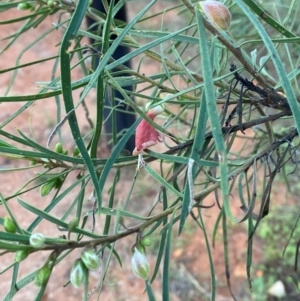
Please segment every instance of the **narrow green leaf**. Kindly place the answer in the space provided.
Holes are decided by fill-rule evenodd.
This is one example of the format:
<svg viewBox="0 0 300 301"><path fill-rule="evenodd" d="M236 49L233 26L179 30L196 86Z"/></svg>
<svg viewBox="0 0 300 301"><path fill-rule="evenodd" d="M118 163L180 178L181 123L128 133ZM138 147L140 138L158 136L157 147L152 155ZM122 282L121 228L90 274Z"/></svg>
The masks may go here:
<svg viewBox="0 0 300 301"><path fill-rule="evenodd" d="M230 272L229 253L228 246L227 227L227 223L226 214L224 208L222 208L222 220L223 238L224 256L225 266L226 276L227 286L229 290L230 294L234 301L237 301L232 291L230 277Z"/></svg>
<svg viewBox="0 0 300 301"><path fill-rule="evenodd" d="M29 244L29 235L21 234L12 233L4 232L0 231L0 240L3 240L3 242L8 241L16 242L25 244ZM30 249L32 249L31 246Z"/></svg>
<svg viewBox="0 0 300 301"><path fill-rule="evenodd" d="M146 151L149 156L157 158L162 160L166 163L168 162L172 163L177 162L175 163L186 164L186 166L189 162L189 158L181 156L176 156L165 154L163 154L148 150L146 150ZM218 167L219 165L218 163L214 161L204 160L199 160L199 158L198 157L195 161L195 165L196 164L199 166ZM204 134L206 133L203 130Z"/></svg>
<svg viewBox="0 0 300 301"><path fill-rule="evenodd" d="M97 81L96 100L96 118L95 127L91 143L91 157L96 159L97 153L98 145L102 130L104 104L105 102L105 93L107 93L104 78L105 73L102 69L98 77ZM103 35L103 39L101 47L102 56L106 53L109 47L109 44L111 25L113 21L113 14L114 2L111 2L109 8L108 13L104 25L103 30L104 34ZM112 96L112 108L114 103L114 99ZM115 125L116 124L115 120L112 120L112 124ZM113 110L112 114L115 114Z"/></svg>
<svg viewBox="0 0 300 301"><path fill-rule="evenodd" d="M164 231L161 234L160 243L156 258L156 261L152 276L150 282L152 283L154 280L155 279L160 267L160 265L165 248L165 245L167 233L168 232ZM163 201L163 210L167 210L168 206L167 199L167 193L165 189L164 189L162 193L163 195L162 199ZM166 216L167 217L163 218L163 225L167 225L168 221L168 217ZM160 220L157 224L157 228L160 223ZM145 235L147 236L148 234L146 233Z"/></svg>
<svg viewBox="0 0 300 301"><path fill-rule="evenodd" d="M212 239L212 247L215 248L215 244L216 240L218 227L222 217L222 211L220 211L215 222L213 230Z"/></svg>
<svg viewBox="0 0 300 301"><path fill-rule="evenodd" d="M143 39L148 38L161 38L169 35L170 33L162 30L158 31L138 30L131 30L130 33L131 36L134 36L143 37ZM166 39L169 40L176 41L184 43L194 44L198 44L198 39L194 37L187 35L182 34L178 34L178 35L172 37L172 39ZM187 30L187 28L184 29Z"/></svg>
<svg viewBox="0 0 300 301"><path fill-rule="evenodd" d="M179 197L183 197L183 195L182 193L178 191L162 177L148 165L146 165L145 169L152 177L158 181L161 185L170 190L174 193Z"/></svg>
<svg viewBox="0 0 300 301"><path fill-rule="evenodd" d="M164 255L164 260L162 286L162 300L166 301L170 300L170 296L169 277L170 266L171 246L172 233L173 227L173 223L175 215L177 210L175 209L172 214L169 224L167 237Z"/></svg>
<svg viewBox="0 0 300 301"><path fill-rule="evenodd" d="M5 241L1 241L0 239L0 250L15 252L19 250L32 250L32 247L28 245L22 245L13 243L9 243ZM0 235L3 236L1 232L0 231ZM29 241L29 236L28 238L28 243Z"/></svg>
<svg viewBox="0 0 300 301"><path fill-rule="evenodd" d="M60 56L61 60L60 63L61 75L62 87L62 91L66 113L70 114L68 120L71 131L75 142L79 149L83 159L90 174L94 186L97 200L101 198L101 191L98 182L98 178L92 161L90 157L81 135L77 119L75 112L74 104L72 94L71 82L70 61L70 55L68 51L70 46L70 42L75 36L78 30L85 15L86 10L89 4L89 0L82 0L77 3L75 10L68 27L65 33L61 44L60 51Z"/></svg>
<svg viewBox="0 0 300 301"><path fill-rule="evenodd" d="M111 63L107 66L106 70L110 70L115 68L119 65L124 63L137 56L162 43L170 40L171 38L176 36L189 28L194 27L194 25L191 25L191 26L181 29L175 32L171 33L166 36L153 41L145 45L139 47L135 50L115 61ZM159 53L158 56L160 57Z"/></svg>
<svg viewBox="0 0 300 301"><path fill-rule="evenodd" d="M207 111L211 127L212 132L214 139L219 161L220 167L221 190L222 194L223 204L227 216L230 220L234 222L234 218L230 209L229 201L228 186L228 174L227 155L221 127L219 117L213 81L213 77L211 65L210 58L205 30L201 15L197 8L195 8L197 22L198 26L199 34L199 39L201 55L201 61L203 72L205 100L207 104Z"/></svg>
<svg viewBox="0 0 300 301"><path fill-rule="evenodd" d="M192 148L191 153L191 159L199 163L199 154L201 153L205 138L205 133L204 129L206 128L207 116L207 104L205 100L205 95L203 92L201 100L200 109L196 127L196 131ZM179 227L179 234L182 232L184 225L186 219L188 215L191 208L190 204L193 197L192 192L190 187L193 183L199 169L196 165L192 165L190 172L189 170L187 171L191 173L191 176L187 175L188 179L186 182L184 192L184 196L182 205L182 209Z"/></svg>
<svg viewBox="0 0 300 301"><path fill-rule="evenodd" d="M216 281L214 264L213 257L212 259L212 254L209 242L205 225L203 219L202 215L202 211L199 209L198 208L198 212L200 220L200 224L201 224L205 240L206 247L207 249L207 253L209 260L211 276L211 301L215 301L216 299Z"/></svg>
<svg viewBox="0 0 300 301"><path fill-rule="evenodd" d="M115 197L115 191L118 180L119 182L120 174L120 170L118 169L114 177L114 179L112 185L110 189L110 194L108 206L108 209L111 209L111 211L113 211L112 208L113 208ZM105 219L105 223L103 231L103 235L107 235L109 232L110 227L111 217L110 215L107 215ZM118 220L121 216L120 210L116 210L116 215ZM102 207L101 213L103 213L103 209Z"/></svg>
<svg viewBox="0 0 300 301"><path fill-rule="evenodd" d="M145 281L146 285L146 289L148 296L148 300L151 301L156 301L153 290L152 289L151 284L149 280L147 280Z"/></svg>
<svg viewBox="0 0 300 301"><path fill-rule="evenodd" d="M12 280L11 283L9 295L10 296L10 300L13 300L13 296L16 292L16 284L18 276L19 268L19 264L17 261L14 265L13 270Z"/></svg>
<svg viewBox="0 0 300 301"><path fill-rule="evenodd" d="M130 137L133 133L140 121L140 119L138 119L128 130L125 135L121 138L111 154L104 167L99 180L99 188L102 193L103 189L108 175L115 161L122 150L123 150L126 143ZM97 199L98 204L98 208L102 208L102 195L99 196L101 197Z"/></svg>
<svg viewBox="0 0 300 301"><path fill-rule="evenodd" d="M281 34L289 38L296 37L298 36L294 34L287 29L276 21L274 18L272 18L268 12L261 7L255 2L252 0L241 0L245 3L246 3L249 8L251 8L260 19L263 20Z"/></svg>

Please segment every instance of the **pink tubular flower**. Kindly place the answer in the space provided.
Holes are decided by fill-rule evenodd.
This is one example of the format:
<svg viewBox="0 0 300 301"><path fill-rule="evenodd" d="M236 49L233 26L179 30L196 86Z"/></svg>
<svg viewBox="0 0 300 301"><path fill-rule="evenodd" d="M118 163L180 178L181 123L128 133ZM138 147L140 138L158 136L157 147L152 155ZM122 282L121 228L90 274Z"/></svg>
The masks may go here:
<svg viewBox="0 0 300 301"><path fill-rule="evenodd" d="M133 151L133 155L137 155L139 154L144 150L164 140L164 135L158 131L144 119L143 119L138 126L136 131L135 146L136 146L134 150ZM163 112L163 107L161 105L149 110L146 114L147 116L153 120L157 115Z"/></svg>

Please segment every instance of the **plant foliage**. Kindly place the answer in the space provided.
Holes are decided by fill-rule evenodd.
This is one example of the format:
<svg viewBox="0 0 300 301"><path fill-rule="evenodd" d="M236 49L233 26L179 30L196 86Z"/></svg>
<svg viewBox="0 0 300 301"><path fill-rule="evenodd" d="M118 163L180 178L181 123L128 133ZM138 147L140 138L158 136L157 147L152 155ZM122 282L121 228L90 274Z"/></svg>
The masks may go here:
<svg viewBox="0 0 300 301"><path fill-rule="evenodd" d="M12 59L10 68L0 70L1 75L12 72L11 80L0 97L1 107L20 102L20 107L0 123L0 159L13 160L13 166L1 164L1 173L12 178L13 173L26 174L29 170L36 172L13 193L1 192L0 199L2 207L0 239L1 255L16 254L1 272L12 270L11 286L7 290L4 300L12 300L15 294L34 280L39 289L34 300L42 300L49 281L55 274L55 266L64 261L72 251L81 250L72 267L71 282L75 287L84 286L83 300L100 293L113 259L122 264L126 258L117 248L117 243L130 235L135 237L131 252L135 275L142 275L149 300L155 300L156 296L152 286L162 266L162 300L170 300L170 279L172 238L184 233L188 219L194 222L202 231L211 273L210 300L216 300L217 290L214 259L212 253L218 230L221 227L227 283L231 294L235 300L230 278L229 245L229 226L243 223L247 225L246 272L250 289L253 246L253 239L261 221L272 211L272 191L279 178L284 180L287 189L291 189L290 182L297 171L300 121L298 74L300 37L296 35L299 1L291 1L287 4L268 6L264 1L244 0L219 1L231 12L231 26L226 32L211 23L197 2L188 0L176 1L148 1L131 12L133 16L127 25L113 18L123 4L133 7L135 1L121 1L111 6L104 0L107 15L92 9L88 0L59 0L55 1L31 0L24 2L5 0L0 3L0 14L20 9L23 13L12 19L1 19L0 26L18 25L15 32L7 34L1 53L8 53L20 40L25 45L19 56ZM113 147L109 156L100 155L97 148L104 136L103 103L105 94L117 89L139 118L120 139L116 139L119 133L113 132ZM56 119L47 143L34 137L34 128L24 131L7 127L32 107L46 100L56 103ZM146 119L156 130L165 135L164 149L157 147L138 156L125 156L122 151L130 136L134 134L142 118ZM35 93L18 96L12 93L18 73L32 66L38 70L46 60L54 64L51 81L39 83ZM137 212L131 204L138 184L146 176L159 187L154 206L147 211ZM50 34L57 30L61 31L61 40L52 41L57 47L57 54L20 64L22 56L33 47L40 44ZM19 272L24 260L33 260L34 254L49 254L42 266L22 276ZM215 217L212 237L203 212L211 210L205 201L212 193L215 197L214 207L219 207L219 215ZM149 270L149 263L146 258L147 238L151 235L159 236L159 246L155 253L155 265ZM149 103L150 107L164 105L163 116L152 121L141 104ZM83 106L86 111L87 121L91 110L92 129L87 133L82 126L78 111ZM132 48L129 54L115 61L111 56L120 44ZM26 224L10 204L15 201L30 215L30 223ZM25 34L44 25L42 33L29 44L21 39ZM49 236L36 230L43 221L56 228L56 236ZM130 187L123 202L118 201L117 191L130 176ZM157 73L145 75L141 70L146 59L157 66ZM100 31L83 27L85 15L101 24ZM93 289L90 283L89 266L98 271L99 281ZM26 193L38 190L40 207L32 204ZM54 212L66 198L68 203L58 217ZM94 107L85 100L96 91L97 98ZM175 24L165 23L170 13L181 21ZM95 69L91 68L91 61L97 55L101 60ZM130 69L122 64L132 59L137 67ZM150 28L155 19L161 22L160 28ZM93 208L87 208L84 201L90 198L93 202ZM133 175L125 171L131 166L137 168ZM95 39L95 45L87 44L88 38ZM74 79L74 72L80 73L80 78ZM133 92L125 88L131 85L135 87ZM119 108L111 106L111 115ZM73 150L68 152L70 138ZM79 99L73 95L80 90ZM298 264L296 250L295 269ZM50 25L49 19L56 21Z"/></svg>

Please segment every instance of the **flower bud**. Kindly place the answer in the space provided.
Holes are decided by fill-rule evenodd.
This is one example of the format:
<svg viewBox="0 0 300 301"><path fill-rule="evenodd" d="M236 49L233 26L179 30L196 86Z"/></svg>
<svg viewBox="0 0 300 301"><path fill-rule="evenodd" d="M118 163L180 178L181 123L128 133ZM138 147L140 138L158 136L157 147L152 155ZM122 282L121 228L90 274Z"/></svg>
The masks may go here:
<svg viewBox="0 0 300 301"><path fill-rule="evenodd" d="M217 1L212 0L208 0L206 1L201 1L198 3L198 7L200 11L202 11L212 24L219 29L226 31L229 29L231 21L231 16L230 12L227 7L223 4Z"/></svg>
<svg viewBox="0 0 300 301"><path fill-rule="evenodd" d="M27 258L29 254L29 251L27 250L20 250L15 253L15 257L14 258L15 262L20 262Z"/></svg>
<svg viewBox="0 0 300 301"><path fill-rule="evenodd" d="M81 255L81 258L86 267L91 270L95 270L99 268L100 266L100 261L98 256L90 249L87 249L83 251Z"/></svg>
<svg viewBox="0 0 300 301"><path fill-rule="evenodd" d="M35 279L34 279L36 286L40 287L41 286L45 284L47 282L49 278L51 273L51 269L49 268L47 264L46 265L39 269L35 276Z"/></svg>
<svg viewBox="0 0 300 301"><path fill-rule="evenodd" d="M37 164L37 161L33 159L29 162L30 167L31 166L33 166Z"/></svg>
<svg viewBox="0 0 300 301"><path fill-rule="evenodd" d="M55 146L55 152L60 153L60 154L63 153L63 148L61 143L57 143Z"/></svg>
<svg viewBox="0 0 300 301"><path fill-rule="evenodd" d="M16 224L9 218L11 217L6 216L4 219L3 224L5 231L9 233L15 233L16 231Z"/></svg>
<svg viewBox="0 0 300 301"><path fill-rule="evenodd" d="M26 10L31 9L32 6L28 3L26 2L21 2L23 3L19 3L17 8L20 10Z"/></svg>
<svg viewBox="0 0 300 301"><path fill-rule="evenodd" d="M79 224L79 220L77 216L76 218L72 219L68 224L68 228L69 232L73 231L78 225Z"/></svg>
<svg viewBox="0 0 300 301"><path fill-rule="evenodd" d="M54 181L50 181L45 183L40 187L40 193L41 197L43 197L49 194L53 188L55 184Z"/></svg>
<svg viewBox="0 0 300 301"><path fill-rule="evenodd" d="M44 163L46 164L43 164L43 166L46 170L47 169L51 168L51 165L48 163Z"/></svg>
<svg viewBox="0 0 300 301"><path fill-rule="evenodd" d="M146 247L151 245L152 243L151 239L148 237L144 237L146 238L141 238L143 239L139 242L143 245L142 246Z"/></svg>
<svg viewBox="0 0 300 301"><path fill-rule="evenodd" d="M87 275L87 269L81 259L78 259L74 262L70 276L70 280L72 284L75 288L79 288L83 283Z"/></svg>
<svg viewBox="0 0 300 301"><path fill-rule="evenodd" d="M31 246L35 248L37 248L41 247L44 243L45 239L44 235L41 233L35 233L31 235L29 241Z"/></svg>
<svg viewBox="0 0 300 301"><path fill-rule="evenodd" d="M59 189L61 186L63 182L62 178L60 177L58 177L54 179L53 184L54 189Z"/></svg>
<svg viewBox="0 0 300 301"><path fill-rule="evenodd" d="M80 156L80 152L78 147L76 145L73 150L73 157L76 157Z"/></svg>
<svg viewBox="0 0 300 301"><path fill-rule="evenodd" d="M164 141L164 135L156 130L155 128L144 119L143 119L137 127L136 131L135 144L135 149L134 149L132 154L135 156L141 154L142 152L143 151L156 144ZM147 114L146 112L146 115L153 121L155 117L164 111L164 106L162 105L158 105L153 108L148 110L150 103L146 105Z"/></svg>
<svg viewBox="0 0 300 301"><path fill-rule="evenodd" d="M145 255L144 249L141 245L138 249L137 245L132 248L132 252L131 263L132 269L135 275L145 280L147 280L149 275L149 271L150 267L147 259Z"/></svg>
<svg viewBox="0 0 300 301"><path fill-rule="evenodd" d="M55 4L53 0L49 0L47 3L48 7L52 8L53 6L54 8Z"/></svg>

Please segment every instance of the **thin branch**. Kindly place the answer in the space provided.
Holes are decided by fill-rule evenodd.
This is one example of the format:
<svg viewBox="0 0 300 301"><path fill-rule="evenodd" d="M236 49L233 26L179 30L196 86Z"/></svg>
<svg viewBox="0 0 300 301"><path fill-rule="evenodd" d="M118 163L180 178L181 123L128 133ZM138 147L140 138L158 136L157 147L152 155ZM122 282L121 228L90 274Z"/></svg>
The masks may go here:
<svg viewBox="0 0 300 301"><path fill-rule="evenodd" d="M150 218L145 222L132 227L127 229L123 232L116 234L110 235L95 239L84 241L76 242L78 241L66 241L66 243L46 245L41 248L31 250L31 254L32 253L39 251L53 250L62 251L70 249L83 248L83 247L93 245L93 246L100 245L107 243L111 243L123 238L132 234L141 232L156 222L171 214L176 210L180 209L182 205L176 205ZM251 158L246 161L242 166L238 168L228 175L228 180L231 180L237 177L239 174L244 172L258 160L273 152L275 150L288 141L292 141L298 134L297 130L294 127L289 133L274 143L270 146ZM220 187L220 181L214 184L194 195L194 199L196 202L200 202L209 194ZM199 203L194 205L194 207L198 207Z"/></svg>

